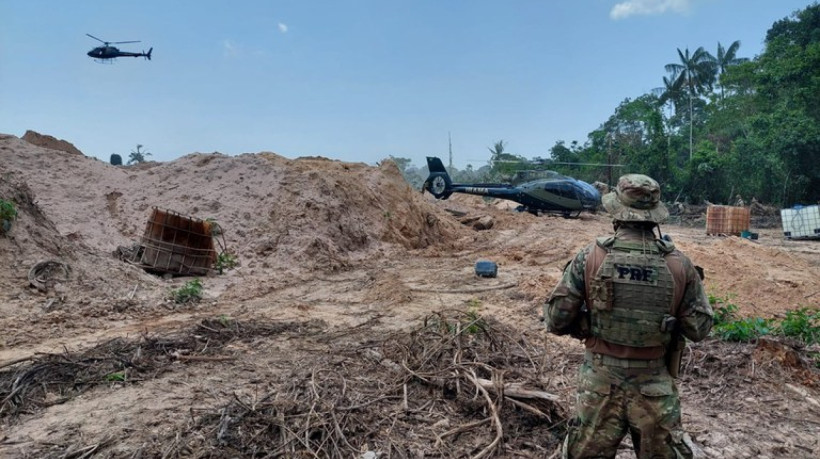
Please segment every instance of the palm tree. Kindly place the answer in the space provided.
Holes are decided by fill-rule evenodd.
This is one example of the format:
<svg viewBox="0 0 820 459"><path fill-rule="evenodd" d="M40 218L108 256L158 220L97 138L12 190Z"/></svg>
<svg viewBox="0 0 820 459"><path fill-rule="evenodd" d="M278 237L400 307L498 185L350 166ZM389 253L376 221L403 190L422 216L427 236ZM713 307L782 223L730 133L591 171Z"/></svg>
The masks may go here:
<svg viewBox="0 0 820 459"><path fill-rule="evenodd" d="M667 145L667 152L671 147L671 141L673 126L673 121L672 117L678 112L684 97L683 91L681 87L676 85L676 80L672 78L663 77L664 87L654 88L653 92L658 98L658 104L662 114L664 124L667 131L666 135ZM669 117L664 116L663 109L668 102L671 106L670 115Z"/></svg>
<svg viewBox="0 0 820 459"><path fill-rule="evenodd" d="M683 52L677 49L681 63L670 63L665 66L666 71L671 73L674 82L673 87L685 88L689 103L689 110L690 132L689 138L690 148L690 161L693 154L693 117L694 113L693 102L695 98L707 93L711 90L715 80L715 58L700 46L695 52L690 55L688 48Z"/></svg>
<svg viewBox="0 0 820 459"><path fill-rule="evenodd" d="M730 45L728 49L725 49L719 41L718 44L717 55L714 63L718 76L723 75L730 66L736 65L748 61L748 58L738 58L736 55L740 45L740 41L736 40ZM724 90L721 85L721 101L724 97Z"/></svg>
<svg viewBox="0 0 820 459"><path fill-rule="evenodd" d="M506 145L504 140L500 140L495 143L493 147L487 149L492 153L492 160L496 160L500 158L504 153Z"/></svg>
<svg viewBox="0 0 820 459"><path fill-rule="evenodd" d="M145 162L145 156L151 156L151 153L146 151L141 151L144 145L138 144L136 146L136 150L132 150L129 156L128 164Z"/></svg>
<svg viewBox="0 0 820 459"><path fill-rule="evenodd" d="M668 103L672 106L672 112L673 114L677 112L685 94L684 93L681 86L677 86L675 78L663 77L664 87L654 88L653 92L658 98L658 103L662 107Z"/></svg>

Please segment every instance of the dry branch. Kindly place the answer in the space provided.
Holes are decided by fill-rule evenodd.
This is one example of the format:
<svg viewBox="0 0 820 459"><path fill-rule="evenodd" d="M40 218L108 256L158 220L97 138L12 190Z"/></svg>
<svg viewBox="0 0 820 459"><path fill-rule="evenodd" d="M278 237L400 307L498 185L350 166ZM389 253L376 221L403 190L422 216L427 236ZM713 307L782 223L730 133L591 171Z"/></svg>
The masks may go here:
<svg viewBox="0 0 820 459"><path fill-rule="evenodd" d="M791 384L787 383L786 382L785 387L791 391L801 396L808 402L817 408L820 408L820 402L811 397L807 391L801 388Z"/></svg>
<svg viewBox="0 0 820 459"><path fill-rule="evenodd" d="M533 399L541 399L553 402L557 402L561 399L556 395L547 392L523 388L521 383L509 383L503 385L503 395L514 398ZM478 378L476 381L485 389L489 391L497 391L492 381L486 379Z"/></svg>
<svg viewBox="0 0 820 459"><path fill-rule="evenodd" d="M27 356L29 357L24 357L1 363L0 364L0 369L20 363L32 360L34 359L34 356Z"/></svg>

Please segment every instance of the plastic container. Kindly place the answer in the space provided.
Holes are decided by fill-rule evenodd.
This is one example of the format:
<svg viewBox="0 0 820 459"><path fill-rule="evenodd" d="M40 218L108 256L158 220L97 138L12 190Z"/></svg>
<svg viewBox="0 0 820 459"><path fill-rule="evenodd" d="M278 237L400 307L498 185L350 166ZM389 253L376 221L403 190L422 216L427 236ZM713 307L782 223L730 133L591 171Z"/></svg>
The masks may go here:
<svg viewBox="0 0 820 459"><path fill-rule="evenodd" d="M487 261L478 261L475 265L475 272L477 276L482 277L486 277L493 278L497 276L497 265L495 262Z"/></svg>
<svg viewBox="0 0 820 459"><path fill-rule="evenodd" d="M747 239L753 240L757 240L759 235L757 233L749 231L742 231L740 236Z"/></svg>
<svg viewBox="0 0 820 459"><path fill-rule="evenodd" d="M780 210L784 236L788 239L820 239L820 206L816 205L810 206L797 206L787 209Z"/></svg>

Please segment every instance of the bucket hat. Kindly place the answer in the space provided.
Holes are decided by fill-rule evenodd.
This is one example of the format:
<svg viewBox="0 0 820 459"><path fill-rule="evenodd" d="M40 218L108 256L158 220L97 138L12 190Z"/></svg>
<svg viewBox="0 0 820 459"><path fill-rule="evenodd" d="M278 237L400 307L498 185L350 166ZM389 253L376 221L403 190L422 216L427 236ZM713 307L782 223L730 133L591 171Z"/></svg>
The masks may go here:
<svg viewBox="0 0 820 459"><path fill-rule="evenodd" d="M658 183L653 179L645 175L637 174L628 174L621 177L614 191L602 196L602 204L615 221L652 222L659 223L665 220L669 215L667 208L660 200L660 188Z"/></svg>

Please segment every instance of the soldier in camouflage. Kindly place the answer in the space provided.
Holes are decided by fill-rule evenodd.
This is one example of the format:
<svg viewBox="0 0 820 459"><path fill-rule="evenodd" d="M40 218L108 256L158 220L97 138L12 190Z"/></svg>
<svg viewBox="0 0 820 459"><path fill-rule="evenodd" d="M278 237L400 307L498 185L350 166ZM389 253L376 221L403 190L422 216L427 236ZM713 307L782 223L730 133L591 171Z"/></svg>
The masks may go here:
<svg viewBox="0 0 820 459"><path fill-rule="evenodd" d="M560 335L569 335L583 340L586 348L585 359L579 373L576 416L570 422L562 453L564 458L614 458L624 435L630 433L637 458L692 458L692 451L683 440L679 395L673 377L667 367L667 359L673 338L680 334L693 341L700 341L708 335L712 325L712 310L695 267L668 239L660 237L659 223L668 218L668 211L661 201L659 183L645 175L629 174L620 178L615 191L602 196L603 207L614 217L614 236L599 238L576 255L566 268L561 279L543 308L548 331Z"/></svg>

